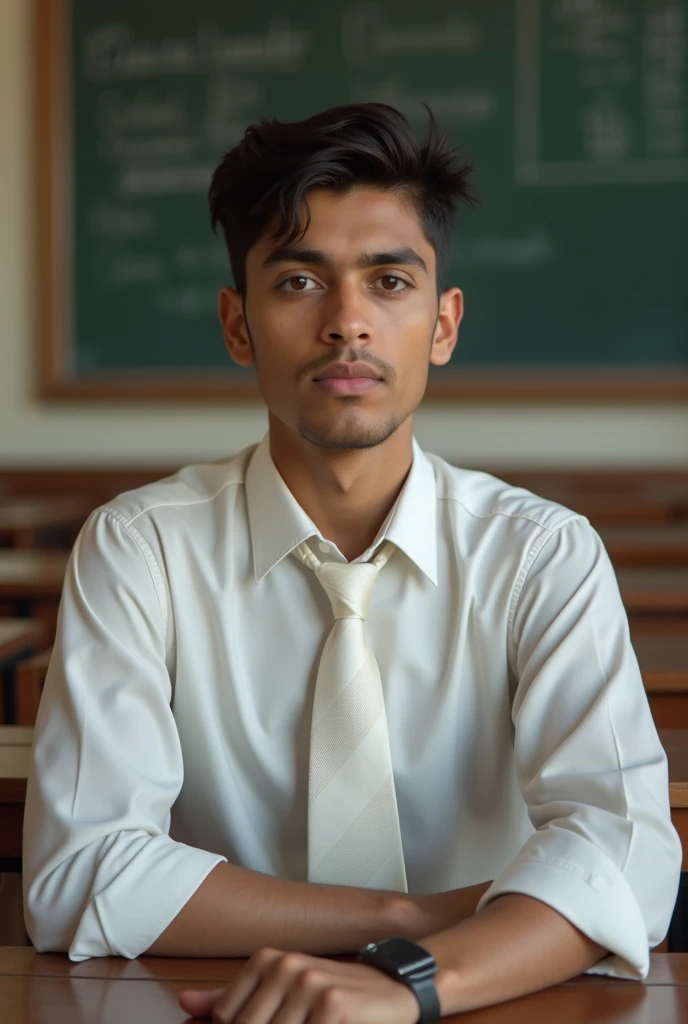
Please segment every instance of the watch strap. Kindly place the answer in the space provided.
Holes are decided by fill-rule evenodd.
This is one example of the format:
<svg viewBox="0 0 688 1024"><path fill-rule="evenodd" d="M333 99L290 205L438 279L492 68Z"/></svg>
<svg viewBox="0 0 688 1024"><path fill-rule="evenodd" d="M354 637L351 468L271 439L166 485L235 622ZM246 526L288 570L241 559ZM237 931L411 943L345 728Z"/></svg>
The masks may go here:
<svg viewBox="0 0 688 1024"><path fill-rule="evenodd" d="M402 979L413 991L418 1001L421 1014L416 1024L436 1024L441 1018L441 1008L433 976L415 978L411 977Z"/></svg>

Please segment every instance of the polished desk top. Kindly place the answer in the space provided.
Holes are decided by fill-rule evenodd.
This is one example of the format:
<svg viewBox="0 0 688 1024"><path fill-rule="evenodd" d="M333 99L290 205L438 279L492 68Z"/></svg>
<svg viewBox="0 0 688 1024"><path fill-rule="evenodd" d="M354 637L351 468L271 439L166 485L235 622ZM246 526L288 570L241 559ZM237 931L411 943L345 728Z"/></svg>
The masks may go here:
<svg viewBox="0 0 688 1024"><path fill-rule="evenodd" d="M141 957L134 961L116 957L91 959L75 965L63 954L38 954L30 947L0 947L0 1004L3 1024L123 1024L126 1020L151 1024L179 1024L190 1019L177 1004L177 996L184 988L217 988L228 982L242 966L245 960ZM463 1014L443 1018L443 1021L465 1024L584 1024L684 1024L688 1017L688 954L652 954L650 973L643 982L582 975L563 984L515 1000Z"/></svg>

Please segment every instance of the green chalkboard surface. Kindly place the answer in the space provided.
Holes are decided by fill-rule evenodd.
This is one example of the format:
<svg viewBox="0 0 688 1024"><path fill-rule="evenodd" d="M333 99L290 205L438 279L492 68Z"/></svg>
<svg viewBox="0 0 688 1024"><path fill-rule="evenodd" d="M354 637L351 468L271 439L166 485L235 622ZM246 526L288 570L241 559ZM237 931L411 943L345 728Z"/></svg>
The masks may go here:
<svg viewBox="0 0 688 1024"><path fill-rule="evenodd" d="M162 6L134 0L40 0L36 31L46 64L39 72L40 101L54 125L46 157L53 242L49 256L54 290L43 335L43 394L55 397L147 395L255 395L253 371L235 366L225 351L216 314L217 290L232 281L223 241L209 231L206 193L212 169L249 124L264 116L293 121L338 103L378 100L394 104L408 116L420 138L426 131L425 100L453 141L474 161L481 205L460 212L448 283L463 288L467 312L451 364L432 373L428 395L688 395L688 0L423 0L344 0L229 4L224 0L171 0Z"/></svg>

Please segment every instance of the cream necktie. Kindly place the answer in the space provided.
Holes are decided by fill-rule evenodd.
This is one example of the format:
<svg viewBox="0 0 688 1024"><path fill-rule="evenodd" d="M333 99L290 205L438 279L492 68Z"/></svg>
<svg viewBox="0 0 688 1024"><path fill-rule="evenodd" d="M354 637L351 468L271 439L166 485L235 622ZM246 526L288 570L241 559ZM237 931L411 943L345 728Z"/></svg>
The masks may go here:
<svg viewBox="0 0 688 1024"><path fill-rule="evenodd" d="M336 621L324 645L316 682L311 728L308 819L308 878L309 882L408 892L382 685L378 665L365 637L364 619L378 572L396 549L391 541L368 563L321 563L304 541L293 550L296 556L314 570L330 599Z"/></svg>

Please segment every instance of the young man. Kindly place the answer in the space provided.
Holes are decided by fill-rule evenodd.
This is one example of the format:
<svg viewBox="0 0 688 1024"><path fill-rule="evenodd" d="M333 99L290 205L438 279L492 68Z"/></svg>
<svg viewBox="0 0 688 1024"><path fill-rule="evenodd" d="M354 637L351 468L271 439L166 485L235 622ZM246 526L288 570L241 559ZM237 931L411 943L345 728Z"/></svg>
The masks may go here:
<svg viewBox="0 0 688 1024"><path fill-rule="evenodd" d="M236 288L222 288L219 307L227 348L235 363L255 366L270 425L263 441L221 461L185 467L169 478L121 495L89 516L72 551L63 592L56 641L40 708L26 802L24 874L27 927L37 950L66 950L74 961L104 954L251 957L226 993L184 995L184 1009L229 1021L326 1024L354 1020L408 1024L508 999L587 972L641 980L648 974L649 950L666 935L678 887L682 848L670 821L666 757L653 725L614 572L598 534L582 515L482 472L460 469L418 447L412 417L426 389L429 364L446 365L456 343L464 302L458 287L443 288L457 202L470 199L469 168L438 137L432 115L428 140L419 146L402 114L380 103L331 109L302 122L253 124L216 170L210 187L211 219L225 231ZM371 942L382 944L352 963L328 958L357 952Z"/></svg>

